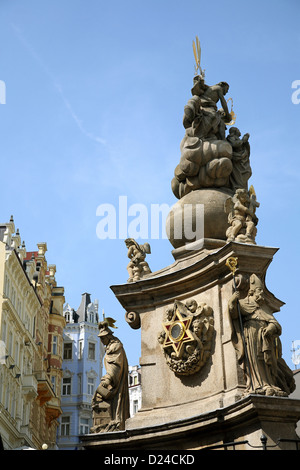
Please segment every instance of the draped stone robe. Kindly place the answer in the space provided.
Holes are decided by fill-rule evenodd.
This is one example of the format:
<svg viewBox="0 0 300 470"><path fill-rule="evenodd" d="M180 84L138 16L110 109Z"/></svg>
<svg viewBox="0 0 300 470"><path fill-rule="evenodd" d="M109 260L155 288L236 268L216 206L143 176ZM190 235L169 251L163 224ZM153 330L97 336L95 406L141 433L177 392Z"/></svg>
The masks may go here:
<svg viewBox="0 0 300 470"><path fill-rule="evenodd" d="M282 352L280 339L281 327L273 315L267 304L260 305L252 297L247 297L239 301L243 325L243 329L250 366L251 377L255 393L260 393L270 395L286 396L293 391L294 383L292 373L281 356ZM238 353L238 359L245 372L247 379L246 389L250 391L250 376L247 367L245 353L238 318L238 312L237 308L230 308L230 314L232 319L233 329L232 339L235 347ZM270 334L266 333L267 327Z"/></svg>

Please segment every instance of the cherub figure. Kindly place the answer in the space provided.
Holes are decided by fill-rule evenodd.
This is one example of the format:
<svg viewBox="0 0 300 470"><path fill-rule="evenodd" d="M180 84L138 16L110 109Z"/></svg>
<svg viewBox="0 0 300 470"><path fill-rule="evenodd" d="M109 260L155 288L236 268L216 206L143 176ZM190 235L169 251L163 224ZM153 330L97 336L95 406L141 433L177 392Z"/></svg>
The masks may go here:
<svg viewBox="0 0 300 470"><path fill-rule="evenodd" d="M132 238L125 239L125 243L128 249L128 257L130 260L129 264L127 265L127 269L129 276L128 282L134 282L141 279L145 275L151 273L148 263L145 261L146 255L151 253L150 245L147 243L140 245Z"/></svg>
<svg viewBox="0 0 300 470"><path fill-rule="evenodd" d="M189 299L186 303L187 308L193 313L192 330L195 341L194 345L188 345L186 348L188 353L192 354L196 351L200 352L201 361L202 360L206 361L210 354L212 337L213 336L214 328L213 312L212 308L203 302L198 304L194 299Z"/></svg>
<svg viewBox="0 0 300 470"><path fill-rule="evenodd" d="M228 222L231 226L226 230L227 242L236 241L246 243L255 244L255 238L257 231L256 226L258 222L258 219L255 214L256 208L260 206L256 199L255 191L252 185L249 192L242 188L237 189L233 197L228 198L225 204L225 211L228 215Z"/></svg>

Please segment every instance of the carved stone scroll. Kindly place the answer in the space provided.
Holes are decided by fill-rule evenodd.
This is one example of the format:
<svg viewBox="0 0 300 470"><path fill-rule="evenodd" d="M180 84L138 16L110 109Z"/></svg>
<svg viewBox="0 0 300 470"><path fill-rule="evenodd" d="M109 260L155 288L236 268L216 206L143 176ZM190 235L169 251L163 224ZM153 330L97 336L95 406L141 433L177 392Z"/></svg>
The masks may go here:
<svg viewBox="0 0 300 470"><path fill-rule="evenodd" d="M125 315L125 319L131 328L135 329L139 329L141 325L139 313L135 312L126 312Z"/></svg>

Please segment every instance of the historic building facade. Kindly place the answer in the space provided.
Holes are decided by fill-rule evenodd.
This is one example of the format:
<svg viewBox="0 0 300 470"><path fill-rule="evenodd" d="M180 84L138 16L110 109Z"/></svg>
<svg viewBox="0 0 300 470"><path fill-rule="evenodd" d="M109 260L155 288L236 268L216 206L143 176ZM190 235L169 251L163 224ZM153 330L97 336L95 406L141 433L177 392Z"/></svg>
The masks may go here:
<svg viewBox="0 0 300 470"><path fill-rule="evenodd" d="M57 419L61 413L60 398L62 371L62 336L65 320L63 316L64 288L57 286L55 275L56 265L48 265L45 256L47 249L46 243L39 243L37 251L27 252L24 241L22 245L19 230L15 231L15 225L12 217L9 223L0 224L0 391L0 433L5 450L28 446L40 450L45 443L50 450L56 448Z"/></svg>
<svg viewBox="0 0 300 470"><path fill-rule="evenodd" d="M129 393L130 413L130 417L133 417L141 407L142 403L142 397L141 374L141 370L140 366L136 365L134 366L129 366L129 373L128 377L129 383Z"/></svg>
<svg viewBox="0 0 300 470"><path fill-rule="evenodd" d="M60 418L60 426L57 443L60 449L69 450L73 450L77 449L82 434L88 434L92 424L92 410L91 406L92 398L102 376L102 362L104 354L104 348L98 336L98 301L91 302L90 294L84 293L79 307L76 312L68 303L64 308L64 315L66 322L63 339L64 344L63 359L62 402L62 414Z"/></svg>

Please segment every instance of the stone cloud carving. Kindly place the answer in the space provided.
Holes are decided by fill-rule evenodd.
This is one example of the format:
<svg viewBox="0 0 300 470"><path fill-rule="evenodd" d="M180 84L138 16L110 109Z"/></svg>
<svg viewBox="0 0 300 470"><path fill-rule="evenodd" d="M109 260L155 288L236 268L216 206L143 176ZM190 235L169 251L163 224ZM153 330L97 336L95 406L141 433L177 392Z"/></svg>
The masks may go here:
<svg viewBox="0 0 300 470"><path fill-rule="evenodd" d="M197 303L193 298L185 303L175 300L173 308L166 309L164 320L162 324L163 328L157 339L161 345L167 363L169 367L175 374L182 375L191 375L199 371L207 361L211 354L214 331L213 309L204 303Z"/></svg>
<svg viewBox="0 0 300 470"><path fill-rule="evenodd" d="M181 156L179 164L175 167L174 176L171 184L174 195L179 199L183 197L190 192L203 188L228 188L234 191L238 188L248 189L248 180L252 173L249 159L250 155L249 134L245 134L241 139L241 131L235 127L231 128L226 138L227 125L231 126L235 120L233 111L229 112L227 103L230 99L226 101L225 97L229 89L228 83L223 82L210 86L206 84L203 75L194 76L194 83L191 91L192 96L184 108L183 125L185 129L185 134L180 144ZM217 103L221 103L221 109L217 108Z"/></svg>

